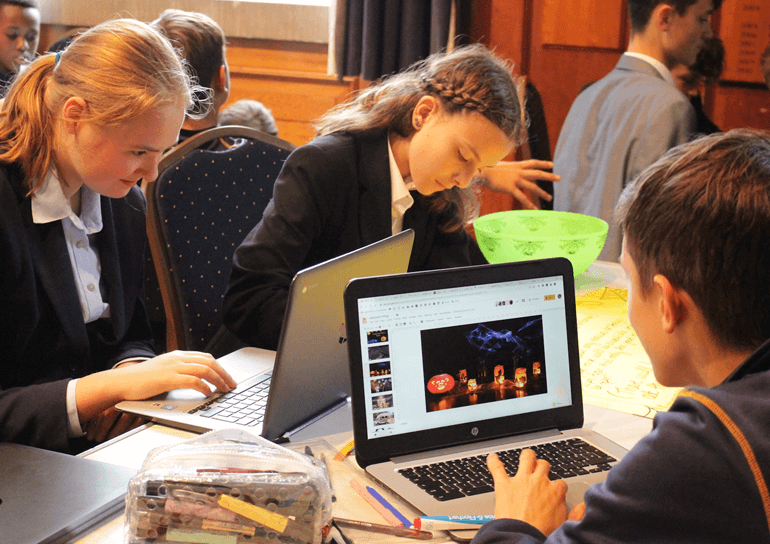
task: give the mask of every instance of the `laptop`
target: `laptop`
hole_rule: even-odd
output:
[[[255,348],[243,348],[218,360],[240,385],[233,391],[210,399],[191,389],[176,390],[152,399],[120,402],[116,409],[139,415],[168,425],[198,432],[234,427],[246,428],[271,440],[292,434],[345,403],[350,395],[350,381],[342,296],[346,284],[351,278],[375,275],[401,273],[407,270],[415,232],[410,229],[354,251],[298,272],[291,283],[279,344],[276,352]]]
[[[25,542],[48,543],[67,540],[122,509],[129,481],[136,471],[128,468],[46,450],[8,443],[0,443],[0,543],[5,544]]]
[[[562,477],[569,483],[568,506],[576,506],[589,486],[605,478],[607,470],[625,455],[627,450],[591,430],[584,429],[573,272],[568,260],[560,258],[351,280],[344,295],[348,331],[356,460],[369,474],[426,515],[494,514],[494,497],[491,476],[486,468],[486,454],[498,451],[510,474],[515,473],[520,447],[534,448],[539,457],[550,455],[559,459],[583,454],[590,462],[575,469],[575,463],[552,461],[551,478]]]

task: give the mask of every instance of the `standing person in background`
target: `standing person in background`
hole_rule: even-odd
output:
[[[167,37],[185,59],[197,80],[197,85],[213,90],[213,95],[209,102],[209,108],[205,116],[195,115],[186,117],[179,137],[179,143],[200,132],[218,126],[218,118],[220,110],[229,97],[230,87],[229,70],[226,59],[226,38],[220,26],[205,14],[174,9],[167,9],[150,25]],[[226,139],[218,139],[207,143],[206,149],[217,150],[229,148],[232,143]]]
[[[696,132],[699,136],[722,131],[706,114],[703,108],[701,92],[703,87],[712,85],[718,82],[723,70],[725,52],[722,40],[717,37],[712,37],[705,41],[697,56],[696,61],[691,67],[680,63],[671,70],[676,87],[688,97],[696,113]]]
[[[0,109],[0,309],[0,440],[71,452],[93,444],[77,443],[84,434],[97,441],[117,435],[133,424],[133,417],[118,415],[113,406],[122,400],[147,398],[177,388],[193,388],[210,395],[209,383],[226,392],[237,385],[210,355],[188,351],[156,356],[143,302],[145,234],[145,199],[136,184],[140,178],[155,179],[162,151],[175,143],[187,109],[193,104],[190,78],[167,40],[147,25],[133,20],[118,20],[96,26],[79,37],[63,52],[39,57],[14,80]]]
[[[0,0],[0,96],[4,96],[9,83],[22,67],[34,59],[39,43],[41,16],[37,0]]]
[[[563,180],[554,186],[554,210],[586,214],[603,219],[611,225],[599,259],[617,261],[621,251],[622,234],[612,223],[613,210],[624,187],[637,175],[671,148],[689,140],[696,130],[695,113],[688,99],[676,89],[670,70],[678,64],[693,65],[703,42],[712,35],[710,23],[711,14],[721,6],[721,0],[627,0],[631,29],[630,44],[613,71],[581,92],[573,103],[560,133],[554,156],[554,173],[559,174]]]
[[[415,238],[409,271],[465,266],[484,259],[465,231],[461,192],[479,172],[505,158],[521,133],[521,112],[510,67],[481,45],[455,48],[452,52],[436,54],[360,92],[353,100],[332,109],[316,123],[317,139],[291,153],[274,185],[273,197],[261,220],[235,252],[231,276],[224,302],[224,324],[248,345],[272,349],[277,347],[291,281],[296,272],[413,227]]]

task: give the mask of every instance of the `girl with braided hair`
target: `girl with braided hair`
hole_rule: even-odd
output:
[[[511,151],[521,132],[521,111],[509,65],[479,44],[432,56],[363,90],[352,100],[333,108],[316,122],[317,138],[290,155],[275,183],[273,197],[262,218],[235,253],[230,281],[224,302],[224,320],[229,329],[249,345],[272,349],[277,347],[291,279],[300,270],[354,250],[411,227],[416,232],[409,271],[455,267],[485,262],[464,228],[462,192],[482,169],[495,165]]]

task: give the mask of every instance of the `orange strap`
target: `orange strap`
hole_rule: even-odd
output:
[[[766,483],[752,448],[745,436],[734,422],[721,408],[717,403],[705,396],[696,392],[689,390],[682,390],[679,394],[679,396],[689,397],[701,403],[713,413],[725,426],[735,438],[744,454],[753,475],[761,497],[768,524],[768,528],[770,531],[770,494]]]

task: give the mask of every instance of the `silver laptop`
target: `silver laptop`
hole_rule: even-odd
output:
[[[583,415],[573,273],[569,260],[553,259],[351,280],[344,294],[351,368],[355,450],[358,462],[366,471],[426,515],[493,514],[494,504],[492,480],[485,463],[488,452],[499,452],[511,475],[515,473],[519,448],[534,447],[539,456],[552,456],[552,478],[563,477],[569,485],[568,505],[578,504],[588,486],[605,478],[607,470],[626,454],[625,449],[589,429],[582,429]],[[579,463],[556,459],[581,455],[587,459]]]
[[[55,452],[8,443],[0,443],[0,544],[62,542],[82,533],[90,527],[123,508],[129,480],[137,471],[127,468]]]
[[[401,273],[407,270],[414,238],[414,231],[410,229],[357,250],[298,272],[292,281],[277,352],[246,347],[218,360],[240,385],[232,391],[209,399],[194,390],[177,390],[149,400],[120,402],[117,406],[119,410],[140,415],[165,424],[198,432],[231,427],[245,427],[272,440],[291,434],[345,403],[350,394],[350,380],[342,295],[346,284],[353,278],[375,275]]]

